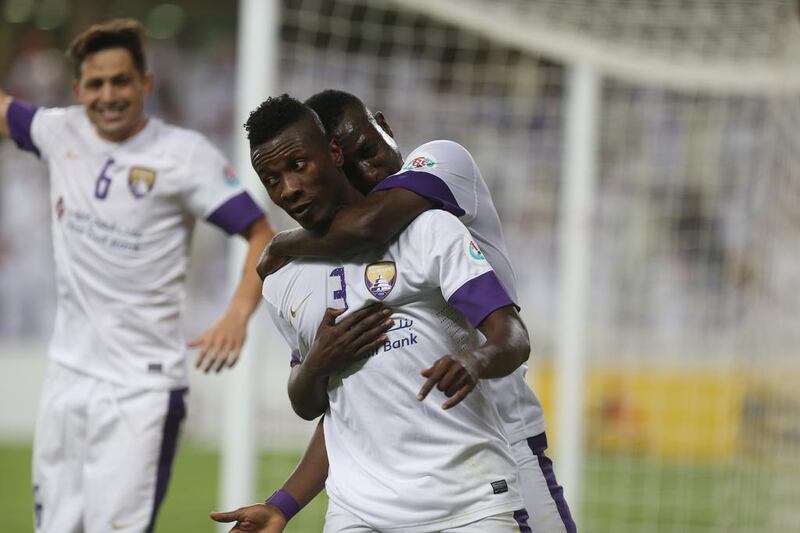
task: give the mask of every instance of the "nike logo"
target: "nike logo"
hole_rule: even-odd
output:
[[[121,523],[114,521],[112,521],[111,528],[112,526],[112,530],[119,530],[126,529],[132,526],[134,524],[130,523]]]
[[[72,160],[76,160],[79,158],[77,154],[70,150],[67,150],[66,154],[66,158]]]
[[[306,301],[311,295],[313,293],[308,293],[295,308],[290,308],[290,313],[292,318],[296,318],[296,316],[300,309]]]

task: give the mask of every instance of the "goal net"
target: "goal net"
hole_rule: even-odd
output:
[[[501,216],[519,281],[522,311],[533,341],[530,380],[545,403],[551,442],[560,447],[554,369],[558,310],[564,303],[556,288],[564,266],[559,260],[564,161],[572,156],[563,142],[570,69],[588,65],[599,79],[596,160],[588,237],[589,281],[586,299],[584,404],[580,421],[584,435],[578,516],[585,532],[789,531],[800,528],[800,388],[796,387],[800,368],[800,72],[798,4],[787,0],[396,0],[284,0],[282,7],[278,89],[303,99],[324,88],[339,88],[358,94],[370,108],[384,112],[404,153],[436,137],[457,140],[472,152],[490,186]]]

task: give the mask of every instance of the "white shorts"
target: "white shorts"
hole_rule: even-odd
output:
[[[546,435],[542,433],[536,436],[517,442],[511,446],[512,454],[518,466],[519,472],[518,482],[524,504],[529,516],[529,523],[532,530],[536,533],[575,533],[577,530],[563,493],[563,489],[557,482],[553,468],[552,461],[544,454],[547,447]]]
[[[523,510],[513,512],[506,512],[483,518],[471,523],[456,527],[443,529],[432,529],[427,533],[532,533],[527,524],[527,513]],[[324,533],[380,533],[382,532],[367,525],[357,517],[329,500],[325,521]]]
[[[48,366],[43,386],[33,451],[33,482],[36,531],[40,533],[72,532],[105,533],[118,530],[127,533],[152,531],[159,505],[164,498],[177,445],[179,428],[185,415],[184,396],[187,390],[161,391],[132,389],[97,379],[52,362]]]

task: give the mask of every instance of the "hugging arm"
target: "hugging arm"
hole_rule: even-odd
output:
[[[398,187],[373,193],[358,204],[343,208],[336,215],[327,232],[319,237],[301,228],[284,231],[276,234],[262,256],[259,266],[259,274],[263,277],[273,272],[283,264],[283,257],[345,257],[386,244],[399,233],[420,214],[434,206],[432,201],[413,192]]]

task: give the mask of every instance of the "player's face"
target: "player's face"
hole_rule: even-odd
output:
[[[393,136],[393,133],[380,112],[373,115],[365,113],[363,109],[349,108],[344,114],[340,124],[333,130],[333,135],[341,147],[344,158],[344,171],[351,183],[364,194],[369,193],[375,185],[388,176],[401,170],[403,160]]]
[[[134,135],[143,128],[146,122],[144,111],[144,97],[152,92],[152,80],[150,75],[141,73],[135,66],[131,55],[125,48],[110,48],[88,55],[81,64],[81,78],[74,82],[73,89],[77,100],[85,109],[90,120],[101,137],[109,141],[120,142]]]
[[[342,153],[335,141],[328,141],[317,125],[311,119],[304,119],[289,126],[273,139],[254,148],[251,152],[252,165],[273,202],[286,212],[304,228],[311,231],[324,231],[330,223],[341,204],[344,190],[347,185],[342,169]]]

